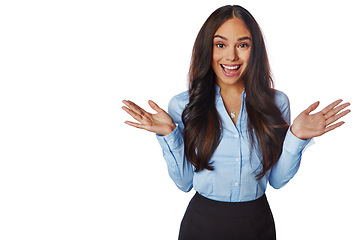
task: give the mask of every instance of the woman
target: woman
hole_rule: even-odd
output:
[[[186,192],[194,188],[196,192],[187,209],[180,227],[179,239],[275,239],[275,225],[265,194],[267,183],[276,188],[284,186],[297,172],[303,150],[313,138],[341,126],[344,122],[333,123],[351,111],[345,109],[350,103],[340,104],[343,100],[337,100],[316,114],[309,114],[318,107],[319,102],[314,103],[299,115],[290,127],[290,111],[288,97],[283,93],[273,89],[266,49],[260,28],[250,13],[240,6],[224,6],[212,13],[201,28],[194,45],[189,76],[189,91],[177,95],[170,100],[168,114],[152,101],[148,104],[158,113],[150,114],[131,101],[122,101],[127,106],[122,108],[139,123],[125,121],[129,125],[156,133],[168,166],[169,175],[180,189]]]

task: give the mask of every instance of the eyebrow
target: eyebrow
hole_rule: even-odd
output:
[[[237,41],[248,40],[252,41],[251,40],[251,38],[247,36],[243,37],[241,37],[237,39]],[[217,37],[225,40],[229,40],[225,37],[220,35],[215,35],[214,38],[218,38]]]

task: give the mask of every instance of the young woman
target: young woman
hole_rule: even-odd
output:
[[[179,239],[224,239],[275,239],[275,227],[273,217],[265,195],[265,191],[268,183],[275,188],[281,188],[295,175],[299,167],[302,151],[313,138],[341,126],[344,122],[333,123],[351,111],[345,109],[350,103],[340,104],[343,100],[337,100],[316,114],[309,114],[318,107],[319,102],[314,103],[299,115],[290,127],[290,111],[289,100],[285,94],[272,88],[273,83],[264,42],[260,28],[251,14],[241,6],[224,6],[212,13],[201,28],[194,45],[189,76],[189,90],[173,97],[169,104],[168,114],[152,101],[148,103],[157,113],[152,115],[130,101],[122,101],[127,106],[122,108],[138,122],[125,121],[129,125],[156,133],[168,166],[170,177],[181,190],[187,192],[194,188],[196,192],[187,209],[180,227]]]

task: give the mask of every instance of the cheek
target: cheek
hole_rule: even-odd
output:
[[[214,71],[218,71],[217,70],[219,66],[219,61],[221,60],[221,56],[219,56],[219,54],[214,52],[212,58],[212,62],[211,64]]]
[[[244,51],[240,51],[242,50],[238,51],[238,55],[241,60],[245,63],[247,63],[250,57],[250,52],[251,52],[250,50]]]
[[[221,53],[218,53],[220,52],[215,50],[213,51],[212,62],[215,63],[221,59]]]
[[[244,62],[246,62],[247,63],[250,57],[251,51],[252,50],[249,50],[243,53],[243,58]]]

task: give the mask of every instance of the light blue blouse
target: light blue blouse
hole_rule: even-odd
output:
[[[222,122],[222,138],[210,161],[214,168],[213,172],[205,169],[199,172],[194,172],[194,167],[186,158],[184,152],[184,145],[182,133],[184,126],[181,119],[182,112],[189,101],[189,96],[188,92],[184,92],[173,97],[169,104],[168,112],[177,126],[173,132],[166,136],[156,135],[161,146],[164,158],[167,164],[169,175],[180,190],[187,192],[194,188],[197,192],[203,196],[217,201],[234,202],[239,202],[255,200],[264,194],[268,183],[276,189],[283,187],[295,175],[299,168],[302,152],[311,140],[302,140],[295,137],[289,129],[284,140],[282,153],[278,162],[261,180],[257,181],[256,176],[261,169],[261,154],[255,147],[250,151],[251,144],[248,136],[247,117],[247,113],[245,103],[246,93],[242,92],[242,104],[239,116],[235,127],[225,108],[220,92],[220,88],[216,85],[216,107]],[[290,124],[290,107],[288,98],[282,91],[276,91],[275,101],[282,114],[283,118]]]

